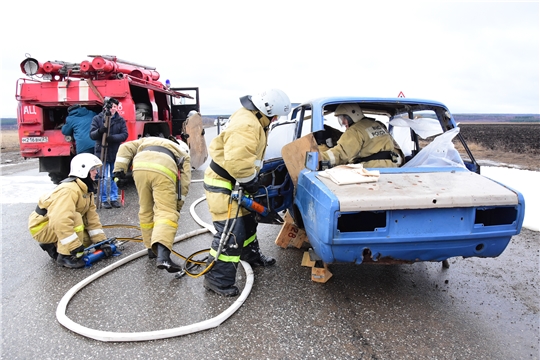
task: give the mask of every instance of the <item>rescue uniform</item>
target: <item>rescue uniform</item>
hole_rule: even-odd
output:
[[[393,139],[383,124],[373,119],[365,117],[357,122],[352,124],[341,136],[336,146],[330,149],[324,145],[319,145],[319,151],[323,160],[329,161],[331,166],[334,166],[351,163],[363,163],[365,168],[388,167],[398,167],[397,163],[393,162],[389,153],[395,151]],[[388,155],[386,159],[376,159],[370,160],[370,157],[376,157],[379,152],[383,152]]]
[[[239,108],[230,118],[227,128],[211,141],[209,148],[209,153],[212,159],[210,166],[205,170],[204,179],[204,187],[207,201],[216,232],[213,238],[209,259],[209,264],[215,257],[228,215],[229,199],[236,183],[248,183],[257,177],[262,164],[267,143],[267,129],[270,123],[270,119],[258,111]],[[238,217],[232,230],[233,234],[228,240],[218,258],[210,270],[205,276],[205,280],[221,288],[227,288],[235,284],[236,272],[239,261],[243,260],[250,263],[258,260],[261,256],[256,232],[257,224],[254,214],[242,207],[238,208],[238,201],[232,201],[230,225],[238,210]]]
[[[37,207],[29,216],[28,227],[33,238],[40,243],[57,245],[57,253],[68,256],[74,250],[82,246],[87,247],[93,243],[97,243],[106,239],[95,205],[93,189],[89,189],[86,183],[80,178],[71,177],[64,180],[49,194],[45,194],[39,199]]]
[[[133,176],[138,194],[140,207],[139,212],[139,220],[144,244],[147,249],[151,249],[156,252],[155,246],[159,242],[171,251],[178,226],[179,212],[187,196],[191,179],[191,170],[189,150],[188,145],[180,141],[180,145],[168,139],[156,137],[148,137],[127,142],[121,145],[118,151],[114,168],[114,172],[127,172],[129,165],[133,163]],[[178,184],[181,188],[181,194],[178,194]]]

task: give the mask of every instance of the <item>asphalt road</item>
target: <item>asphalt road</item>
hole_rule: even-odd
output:
[[[73,286],[110,265],[140,251],[143,244],[132,242],[126,244],[120,256],[103,260],[86,269],[60,268],[39,248],[27,230],[27,219],[40,193],[51,187],[46,174],[37,172],[37,161],[2,168],[1,250],[2,288],[1,349],[2,359],[178,359],[182,358],[319,359],[539,359],[539,274],[540,254],[539,233],[525,229],[515,237],[502,255],[494,259],[450,259],[450,269],[442,269],[441,263],[420,263],[409,265],[330,265],[333,276],[326,284],[311,282],[309,268],[300,266],[304,249],[282,249],[273,243],[281,227],[260,224],[258,235],[263,251],[277,259],[277,264],[270,268],[255,268],[252,291],[240,308],[219,326],[210,329],[165,339],[134,342],[108,342],[92,339],[70,330],[59,323],[56,313],[59,302]],[[185,276],[180,279],[155,267],[155,262],[143,256],[117,268],[90,283],[73,296],[67,308],[66,317],[87,328],[112,332],[145,332],[182,327],[216,317],[234,303],[236,299],[223,298],[204,290],[201,279]],[[133,186],[127,190],[125,208],[99,211],[103,225],[137,225],[137,196]],[[190,214],[189,207],[204,195],[202,183],[194,181],[180,217],[178,236],[202,228]],[[212,234],[206,232],[177,243],[173,248],[184,256],[209,247]],[[136,230],[119,227],[105,230],[108,236],[136,237]],[[202,221],[211,222],[205,201],[194,207]],[[246,273],[240,269],[238,282],[242,287],[246,282]],[[202,179],[203,168],[193,171],[193,179]]]

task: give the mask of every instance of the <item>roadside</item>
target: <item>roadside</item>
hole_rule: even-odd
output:
[[[532,151],[519,151],[521,147],[534,146],[534,144],[525,144],[521,141],[516,141],[510,144],[498,141],[491,141],[492,149],[477,142],[475,138],[471,136],[466,136],[467,143],[473,155],[480,165],[489,166],[503,166],[525,170],[540,171],[540,158],[538,154],[538,150]],[[9,129],[0,131],[0,142],[1,146],[0,157],[0,164],[17,164],[26,161],[20,154],[18,140],[18,131]],[[497,137],[502,138],[504,133],[498,132]],[[463,126],[464,132],[469,129],[465,126]]]

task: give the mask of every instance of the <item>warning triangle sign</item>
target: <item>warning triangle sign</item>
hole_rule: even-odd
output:
[[[399,94],[398,93],[398,98],[405,98],[405,96],[403,92],[401,90]]]

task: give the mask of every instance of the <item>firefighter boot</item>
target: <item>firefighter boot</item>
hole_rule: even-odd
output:
[[[54,260],[57,260],[58,255],[55,244],[50,243],[39,243],[39,245],[42,249],[43,250],[47,252],[50,257]]]
[[[65,255],[58,253],[57,261],[57,265],[60,266],[71,268],[81,268],[85,266],[85,261],[81,258],[77,258],[76,256],[72,255]]]
[[[228,286],[230,287],[223,288],[213,284],[205,277],[204,281],[203,282],[203,286],[206,290],[215,292],[216,293],[225,297],[233,297],[238,295],[239,293],[239,288],[234,285]]]
[[[246,248],[240,259],[247,262],[253,267],[260,266],[266,267],[274,265],[277,261],[272,257],[264,255],[258,246],[258,244],[255,244],[249,249]]]
[[[257,266],[261,266],[266,267],[274,265],[276,263],[276,259],[272,257],[264,255],[259,249],[259,254],[260,256],[256,259],[248,263],[253,267]]]
[[[156,254],[154,253],[152,249],[147,249],[148,253],[148,254],[149,259],[154,259],[156,258]]]
[[[160,269],[166,269],[170,273],[174,273],[178,272],[182,270],[181,266],[174,263],[170,258],[171,251],[163,245],[158,242],[156,246],[157,250],[157,267]]]

